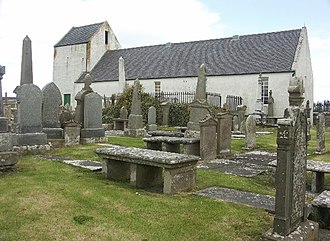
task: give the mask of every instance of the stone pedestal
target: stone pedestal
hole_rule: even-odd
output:
[[[80,125],[78,124],[73,124],[71,125],[65,126],[64,130],[65,146],[72,146],[79,145],[80,143]]]
[[[129,116],[128,125],[127,129],[124,131],[124,135],[126,136],[135,137],[144,137],[146,134],[143,123],[143,116],[141,115],[134,114],[130,114]]]
[[[210,113],[208,104],[205,102],[203,102],[195,101],[190,104],[191,109],[190,114],[189,121],[187,125],[187,130],[192,131],[200,131],[200,126],[199,122],[208,116]]]
[[[43,145],[47,144],[47,135],[44,133],[26,133],[22,134],[17,134],[17,141],[19,146],[28,146],[39,145]]]
[[[10,151],[6,151],[8,152],[0,152],[0,171],[16,170],[15,166],[18,161],[18,153],[16,152]]]
[[[318,241],[319,239],[319,227],[318,223],[311,221],[307,220],[307,221],[302,223],[292,232],[288,235],[286,236],[282,236],[278,234],[273,232],[273,229],[271,229],[267,232],[265,233],[261,239],[263,241],[291,241],[295,240],[304,241]]]
[[[3,133],[8,132],[8,119],[5,117],[0,117],[0,133]]]
[[[61,128],[43,128],[43,132],[46,133],[47,137],[47,139],[63,139],[64,137],[63,133],[63,129]]]

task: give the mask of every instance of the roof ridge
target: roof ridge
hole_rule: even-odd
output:
[[[232,37],[225,37],[223,38],[216,38],[200,40],[191,41],[175,42],[171,42],[171,44],[176,44],[174,45],[181,44],[194,43],[212,41],[221,40],[232,39]],[[289,30],[277,31],[261,33],[254,34],[238,35],[241,37],[255,36],[262,35],[268,35],[276,33],[291,32],[297,31],[301,31],[303,29],[293,29]],[[166,43],[162,44],[156,44],[141,46],[132,47],[124,48],[114,50],[110,50],[113,51],[128,50],[142,48],[155,47],[160,46],[164,46]]]
[[[105,21],[101,22],[92,24],[84,25],[75,27],[74,25],[71,29],[75,29],[79,28],[88,27],[96,25],[100,25],[105,23],[107,21]]]

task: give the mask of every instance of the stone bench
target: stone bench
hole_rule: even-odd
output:
[[[155,136],[153,137],[143,138],[143,140],[145,144],[147,149],[158,150],[162,150],[163,143],[165,147],[165,151],[168,152],[180,153],[180,144],[184,145],[184,153],[188,155],[195,155],[199,156],[200,154],[200,139],[196,138],[175,137],[163,136]]]
[[[113,120],[114,126],[114,130],[125,130],[127,127],[128,123],[128,119],[114,118]]]
[[[307,166],[306,170],[312,172],[312,178],[311,191],[315,193],[319,193],[323,191],[324,189],[324,174],[326,173],[330,173],[330,163],[326,162],[317,161],[307,160]],[[275,167],[277,166],[277,162],[276,160],[271,162],[267,165]]]
[[[103,160],[102,171],[106,178],[117,180],[130,180],[131,185],[140,188],[156,187],[158,186],[162,187],[163,193],[170,194],[188,190],[194,187],[196,182],[196,166],[200,158],[196,156],[158,151],[146,149],[121,147],[114,147],[97,149],[96,152]]]
[[[319,223],[321,228],[325,228],[330,229],[330,191],[323,191],[322,193],[314,198],[312,202],[312,220],[317,222]]]

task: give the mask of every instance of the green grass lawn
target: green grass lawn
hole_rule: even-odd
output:
[[[174,195],[165,195],[132,188],[128,183],[108,180],[102,177],[100,173],[92,172],[58,162],[36,158],[30,155],[20,157],[17,172],[0,173],[0,240],[8,241],[15,240],[116,240],[234,240],[258,240],[262,234],[272,226],[272,216],[263,210],[237,204],[196,196],[191,193],[181,193]],[[198,170],[196,190],[214,186],[233,188],[257,193],[274,195],[274,183],[268,175],[262,175],[255,178],[246,178],[204,170]],[[83,146],[62,148],[45,153],[45,155],[70,158],[100,160],[94,151],[99,145],[85,145]],[[260,150],[276,151],[276,128],[274,134],[266,136],[257,136],[257,144]],[[128,146],[143,147],[143,142],[140,138],[110,137],[108,141],[112,144]],[[329,153],[321,157],[314,155],[316,131],[312,130],[312,139],[309,145],[309,159],[325,160],[330,161]],[[243,152],[244,140],[232,140],[233,152]],[[329,131],[326,138],[330,140]],[[327,142],[328,151],[330,146]]]

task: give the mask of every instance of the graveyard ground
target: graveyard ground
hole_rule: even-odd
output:
[[[30,155],[25,155],[20,158],[16,172],[0,173],[0,240],[131,240],[257,240],[267,230],[272,226],[272,215],[263,210],[243,205],[235,204],[199,196],[188,193],[182,193],[175,195],[165,195],[133,188],[128,183],[108,180],[104,179],[99,172],[93,172],[76,167]],[[274,184],[271,173],[266,173],[252,178],[240,177],[208,170],[199,169],[197,173],[197,185],[194,191],[214,186],[230,188],[257,193],[274,195]],[[42,155],[75,159],[100,160],[93,150],[101,146],[93,145],[61,148]],[[276,152],[276,129],[267,129],[275,132],[271,135],[257,136],[258,150]],[[316,131],[312,129],[312,139],[309,143],[308,150],[310,160],[330,161],[330,143],[327,142],[327,154],[320,156],[314,155]],[[128,146],[143,147],[143,142],[140,138],[109,137],[109,143]],[[232,140],[233,153],[243,153],[244,140]],[[326,188],[330,188],[330,177],[326,174]],[[326,140],[330,140],[329,130],[326,134]],[[310,173],[308,181],[310,185]]]

